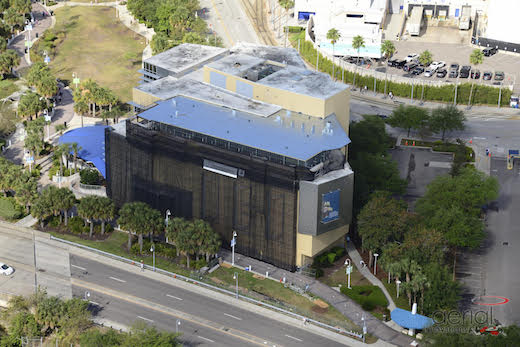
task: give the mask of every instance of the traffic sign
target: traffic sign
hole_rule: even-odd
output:
[[[45,116],[44,114],[44,118],[46,122],[50,122],[51,120],[51,116],[46,114]]]
[[[27,164],[34,163],[34,157],[30,156],[26,158],[26,162]]]
[[[231,245],[229,246],[234,247],[236,244],[236,239],[233,238],[231,241]]]
[[[50,63],[51,60],[49,56],[47,56],[44,58],[44,62],[47,64]]]
[[[78,84],[80,83],[80,79],[76,77],[77,78],[73,78],[73,83],[77,85]]]
[[[352,271],[353,267],[350,265],[346,267],[346,274],[348,275],[352,273]]]

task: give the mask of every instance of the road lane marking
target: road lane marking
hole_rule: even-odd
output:
[[[177,299],[177,300],[181,301],[184,299],[168,294],[165,295],[171,298]]]
[[[110,276],[109,278],[116,281],[123,283],[127,283],[125,282],[127,281],[120,279]]]
[[[155,322],[152,320],[138,315],[137,318],[139,318],[143,320],[147,321],[151,323]]]
[[[290,338],[299,342],[303,342],[304,341],[300,339],[286,334],[285,336]]]
[[[233,337],[255,345],[264,346],[263,340],[256,336],[234,328],[229,328],[226,330],[222,330],[222,325],[204,318],[181,311],[153,302],[124,293],[89,282],[87,282],[73,277],[69,279],[72,285],[107,295],[133,304],[139,306],[169,315],[170,316],[184,320]],[[270,346],[275,344],[269,342]]]
[[[77,268],[81,270],[86,271],[86,268],[80,266],[74,265],[70,265],[73,267]]]
[[[237,320],[241,320],[243,319],[238,317],[225,313],[223,314],[229,317],[233,318]]]
[[[215,3],[214,0],[211,0],[212,5],[218,18],[216,19],[223,28],[226,36],[230,42],[232,47],[234,45],[234,41],[231,36],[227,28],[226,24],[225,24]]]
[[[207,341],[213,343],[214,343],[216,342],[208,338],[203,337],[199,335],[196,336],[199,337],[199,338]]]

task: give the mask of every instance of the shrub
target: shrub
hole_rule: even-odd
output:
[[[333,248],[332,251],[333,252],[337,255],[336,256],[337,259],[342,257],[345,253],[345,249],[342,247],[338,247],[340,246]]]
[[[336,253],[332,252],[328,252],[330,253],[327,253],[327,257],[329,264],[333,264],[336,258]]]
[[[84,222],[82,218],[75,216],[76,217],[69,218],[68,221],[68,227],[69,231],[76,234],[80,234],[86,232],[88,232],[88,227],[84,227]]]
[[[361,305],[364,310],[370,311],[374,309],[379,306],[386,309],[388,302],[382,291],[379,287],[371,285],[366,285],[364,286],[353,286],[351,290],[346,287],[341,287],[341,292],[349,297]]]
[[[315,278],[318,278],[323,276],[324,274],[324,270],[321,268],[316,268]]]
[[[48,224],[50,227],[56,228],[60,226],[61,225],[60,220],[58,216],[52,216],[49,221]]]
[[[206,263],[205,259],[199,259],[199,261],[195,261],[193,262],[193,266],[194,266],[196,270],[198,270],[203,267],[207,265],[207,261]],[[191,266],[191,263],[190,264]]]
[[[80,171],[80,183],[88,185],[98,185],[99,183],[99,175],[97,170],[91,169],[84,169]]]

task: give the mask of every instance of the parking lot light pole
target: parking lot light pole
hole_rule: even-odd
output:
[[[233,279],[237,280],[236,281],[236,299],[239,299],[238,288],[238,273],[236,272],[234,272]]]

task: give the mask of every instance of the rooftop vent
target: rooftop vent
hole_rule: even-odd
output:
[[[325,127],[322,132],[323,134],[327,134],[331,135],[333,134],[333,130],[331,126],[331,122],[329,121],[327,121]]]
[[[241,67],[241,63],[237,62],[235,62],[234,65],[235,68],[237,68]]]

